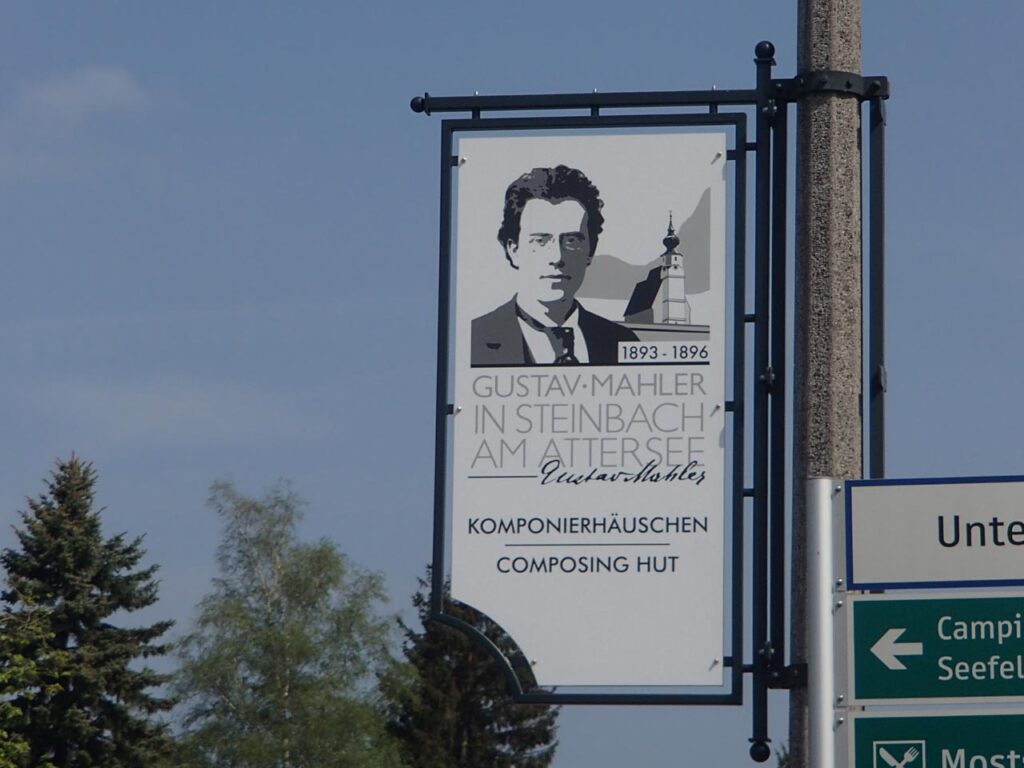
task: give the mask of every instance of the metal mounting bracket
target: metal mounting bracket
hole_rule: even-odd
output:
[[[808,95],[822,93],[839,93],[857,96],[860,101],[876,98],[888,99],[890,94],[888,77],[880,76],[864,76],[850,72],[831,70],[819,70],[805,73],[791,79],[773,81],[773,87],[778,97],[795,102]]]
[[[790,689],[806,688],[807,685],[808,673],[807,663],[806,662],[769,670],[769,676],[768,687],[772,689]]]
[[[879,390],[884,393],[888,391],[887,380],[887,372],[884,365],[878,365],[875,374],[875,383]]]

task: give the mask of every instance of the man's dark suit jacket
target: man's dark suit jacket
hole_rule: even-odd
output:
[[[471,336],[471,366],[490,366],[535,365],[534,361],[521,329],[514,298],[494,310],[473,320]],[[630,330],[612,321],[588,311],[581,305],[577,304],[579,329],[585,338],[590,364],[614,364],[618,362],[618,342],[623,341],[637,341],[638,337]]]

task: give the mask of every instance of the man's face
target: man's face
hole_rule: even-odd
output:
[[[553,202],[539,199],[530,199],[526,204],[521,215],[519,240],[506,243],[507,252],[512,263],[517,269],[518,292],[521,300],[534,301],[547,304],[573,299],[581,284],[592,256],[592,247],[587,230],[587,214],[581,203],[571,198]]]

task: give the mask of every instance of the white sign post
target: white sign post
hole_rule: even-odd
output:
[[[673,132],[606,135],[575,133],[462,137],[457,145],[454,257],[453,433],[450,500],[451,595],[498,623],[522,649],[540,686],[719,686],[723,684],[726,541],[725,383],[726,133]]]

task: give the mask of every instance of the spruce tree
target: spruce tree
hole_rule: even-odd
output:
[[[401,743],[404,762],[411,768],[544,768],[550,765],[555,753],[557,708],[545,705],[515,703],[497,663],[481,647],[463,633],[430,620],[429,569],[426,579],[420,579],[420,589],[412,599],[422,625],[420,632],[403,624],[405,634],[404,655],[414,673],[410,681],[400,668],[381,682],[391,701],[390,730]],[[514,652],[514,642],[496,624],[450,601],[445,612],[477,627],[508,656]]]
[[[23,527],[15,530],[21,548],[5,550],[0,559],[6,571],[7,588],[0,596],[14,616],[42,610],[43,626],[39,639],[25,652],[33,660],[37,686],[31,695],[17,694],[11,701],[22,714],[8,729],[29,745],[28,766],[51,763],[58,768],[141,768],[155,764],[170,745],[164,728],[152,716],[169,707],[169,702],[150,693],[168,678],[136,662],[165,653],[168,647],[155,642],[172,626],[169,620],[142,627],[123,627],[112,623],[113,615],[149,607],[157,600],[156,566],[137,568],[145,553],[139,538],[128,541],[124,533],[104,539],[99,510],[94,509],[95,470],[75,456],[57,462],[43,494],[28,500],[28,510],[21,513]]]

